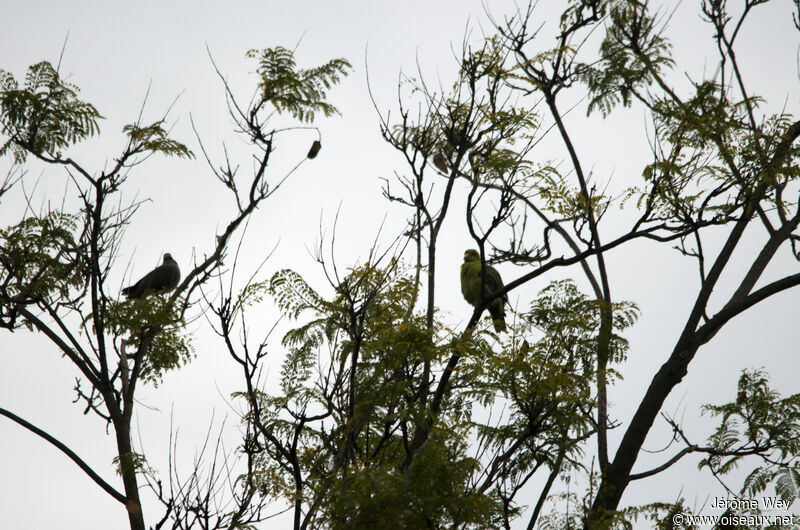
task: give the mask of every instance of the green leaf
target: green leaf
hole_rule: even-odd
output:
[[[293,51],[280,47],[261,50],[250,49],[245,56],[257,60],[261,103],[270,103],[279,113],[287,112],[302,122],[312,122],[318,112],[327,117],[339,113],[336,108],[325,100],[328,91],[333,85],[338,84],[351,68],[350,63],[340,58],[310,69],[299,69],[296,64]]]
[[[60,151],[99,132],[97,121],[103,118],[94,106],[79,99],[77,86],[64,82],[50,63],[45,61],[30,67],[25,78],[24,87],[20,89],[10,72],[0,71],[0,126],[3,133],[9,137],[8,141],[0,147],[0,155],[12,150],[17,161],[25,160],[26,153],[61,158]]]

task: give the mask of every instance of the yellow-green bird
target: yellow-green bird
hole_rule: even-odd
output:
[[[481,262],[479,252],[474,249],[468,249],[464,255],[464,261],[461,267],[461,290],[465,300],[471,305],[476,306],[481,302]],[[508,297],[506,293],[502,296],[494,299],[487,307],[492,319],[496,333],[506,331],[505,314],[504,306],[508,301]],[[485,299],[493,293],[503,289],[504,285],[499,273],[494,267],[487,266],[486,275]]]

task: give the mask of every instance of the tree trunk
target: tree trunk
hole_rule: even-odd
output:
[[[613,461],[604,475],[590,511],[588,528],[593,530],[606,528],[608,523],[607,512],[616,510],[623,494],[629,482],[632,469],[641,448],[664,402],[671,391],[683,378],[687,373],[688,365],[696,353],[699,346],[691,344],[678,344],[667,362],[665,362],[654,377],[621,442]]]
[[[136,475],[137,470],[133,463],[133,455],[130,440],[130,422],[129,418],[122,418],[118,422],[114,422],[117,441],[120,473],[123,481],[124,491],[126,498],[126,509],[128,513],[129,521],[131,530],[146,530],[140,500]]]

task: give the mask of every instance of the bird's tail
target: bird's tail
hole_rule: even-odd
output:
[[[505,332],[507,328],[506,326],[504,304],[501,300],[500,303],[494,303],[489,306],[489,312],[491,316],[495,331],[499,333],[501,332]]]

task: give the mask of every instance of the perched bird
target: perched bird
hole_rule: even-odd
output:
[[[321,148],[321,144],[319,140],[315,140],[312,145],[307,155],[307,158],[312,159],[314,159],[318,154]]]
[[[736,404],[740,405],[744,404],[747,400],[747,393],[745,390],[741,390],[738,394]]]
[[[128,299],[136,299],[146,295],[149,290],[157,290],[172,289],[177,286],[181,276],[179,266],[169,253],[165,253],[163,263],[147,274],[136,283],[122,290],[122,292]]]
[[[476,306],[481,302],[481,263],[480,256],[477,250],[471,249],[465,252],[464,261],[461,267],[461,290],[465,300],[471,305]],[[495,331],[502,332],[506,330],[504,305],[509,301],[506,293],[501,297],[495,298],[487,307],[494,325]],[[484,297],[487,298],[493,293],[503,289],[504,285],[499,273],[495,268],[487,265]]]
[[[433,158],[433,163],[437,169],[438,169],[443,173],[448,173],[448,165],[447,160],[444,155],[440,153],[436,153]]]

